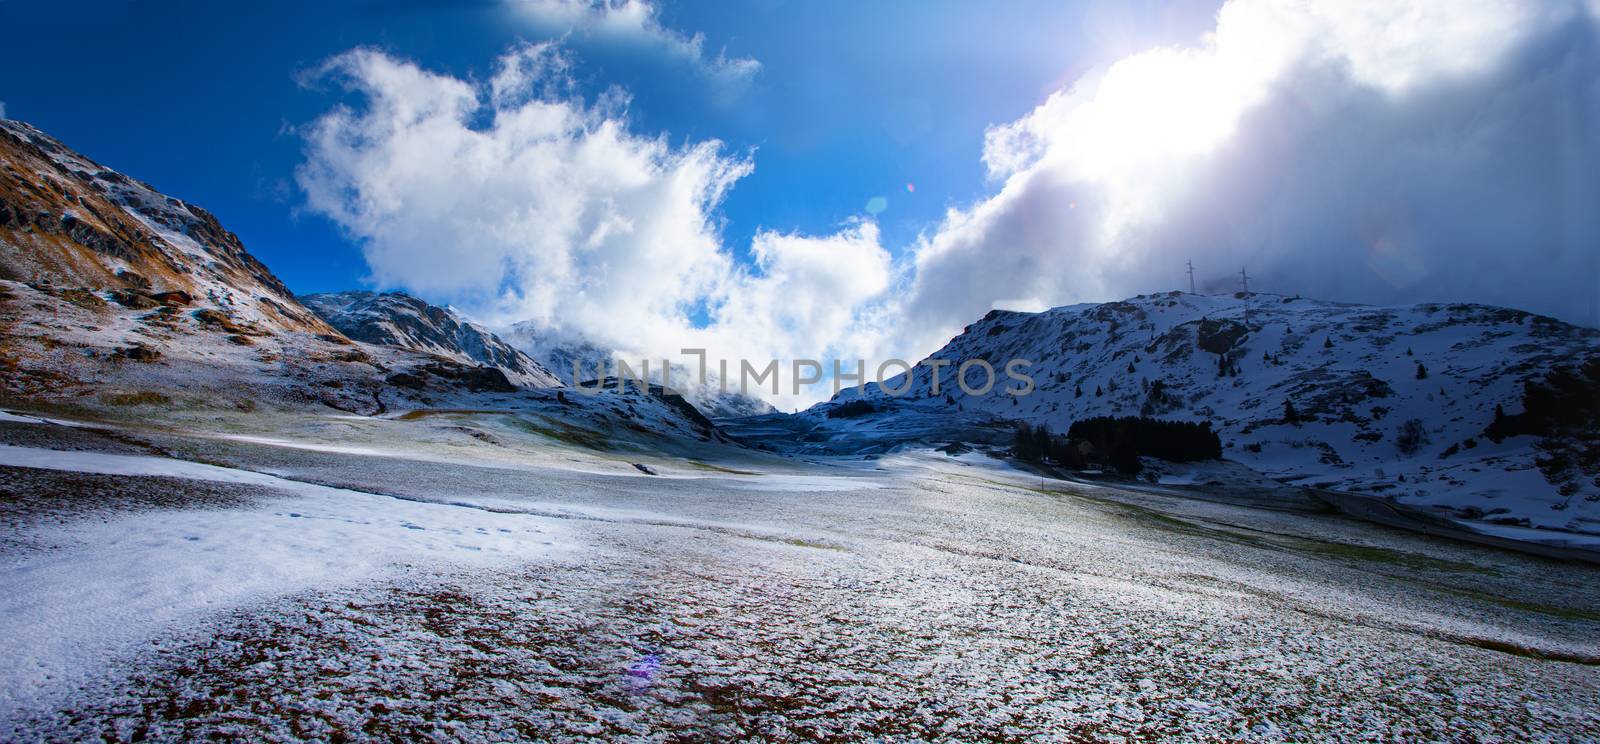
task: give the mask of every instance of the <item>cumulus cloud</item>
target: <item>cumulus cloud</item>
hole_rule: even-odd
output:
[[[1595,325],[1600,285],[1600,211],[1590,207],[1600,195],[1600,60],[1592,11],[1581,4],[1456,1],[1314,3],[1295,0],[1234,0],[1221,8],[1215,31],[1192,48],[1157,49],[1119,60],[1051,96],[1027,116],[989,130],[982,156],[998,186],[995,196],[950,213],[916,246],[903,346],[926,350],[993,306],[1035,308],[1181,287],[1184,262],[1191,259],[1216,288],[1233,288],[1226,278],[1247,266],[1257,289],[1364,302],[1469,301],[1505,304]]]
[[[332,218],[361,245],[377,286],[407,288],[433,300],[453,303],[494,324],[530,320],[553,337],[581,337],[622,350],[676,358],[681,347],[707,347],[713,359],[808,357],[852,337],[854,320],[890,282],[890,260],[872,223],[847,224],[837,235],[814,237],[766,232],[754,239],[752,268],[734,260],[721,243],[715,211],[729,188],[752,169],[750,158],[730,153],[716,140],[678,145],[628,131],[625,96],[615,90],[585,102],[565,75],[570,63],[553,44],[523,45],[504,55],[488,81],[474,82],[432,72],[374,50],[358,49],[328,61],[317,78],[335,81],[360,95],[358,105],[337,107],[304,128],[306,160],[296,173],[310,209]]]
[[[485,86],[428,71],[373,50],[358,50],[331,60],[323,72],[365,96],[361,109],[338,108],[313,123],[306,132],[309,158],[296,175],[312,209],[329,215],[361,241],[376,284],[395,285],[552,326],[567,324],[622,335],[621,321],[669,316],[717,289],[730,269],[709,215],[731,184],[750,171],[748,159],[726,155],[716,140],[676,148],[663,139],[629,134],[614,99],[593,104],[565,94],[560,53],[549,44],[524,46],[501,58],[498,71]]]
[[[835,355],[853,359],[867,356],[882,332],[873,311],[893,285],[892,260],[881,245],[877,225],[863,220],[825,237],[769,232],[758,233],[751,247],[756,272],[741,272],[716,310],[707,335],[712,348],[757,352],[753,359],[806,357],[820,359]]]
[[[730,57],[720,50],[714,55],[706,53],[704,35],[697,34],[690,36],[665,27],[660,23],[658,6],[646,0],[506,0],[509,9],[540,26],[565,33],[578,33],[601,41],[652,49],[687,63],[718,81],[741,86],[760,71],[760,64],[755,59]]]

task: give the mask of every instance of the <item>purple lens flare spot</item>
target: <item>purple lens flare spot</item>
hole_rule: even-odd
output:
[[[650,687],[660,665],[660,660],[657,654],[651,653],[641,657],[630,666],[626,672],[630,689],[636,692],[642,692]]]

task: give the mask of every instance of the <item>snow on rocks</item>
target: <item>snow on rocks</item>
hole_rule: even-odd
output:
[[[466,320],[450,308],[439,307],[399,292],[376,293],[360,291],[308,295],[300,297],[301,302],[341,332],[358,341],[438,354],[466,363],[489,365],[501,369],[514,384],[524,387],[552,387],[562,385],[561,380],[525,353],[508,344],[486,328]]]
[[[1024,421],[1064,432],[1073,421],[1094,416],[1145,416],[1210,422],[1224,439],[1224,456],[1287,483],[1363,493],[1524,526],[1600,533],[1600,487],[1584,477],[1557,485],[1541,474],[1538,438],[1520,435],[1495,444],[1483,435],[1498,405],[1517,413],[1523,384],[1555,369],[1600,357],[1600,331],[1510,309],[1462,303],[1375,307],[1259,293],[1213,296],[1172,292],[1101,304],[1080,304],[1034,313],[992,311],[928,358],[946,360],[935,396],[927,366],[918,366],[905,396],[892,396],[876,384],[866,385],[865,398],[879,411],[859,418],[828,418],[828,412],[858,394],[850,390],[801,414],[811,439],[825,441],[836,432],[875,432],[892,437],[908,432],[925,442],[938,442],[939,424],[920,432],[914,422],[952,419],[944,428],[954,437],[988,421]],[[987,395],[966,395],[955,378],[959,363],[987,359],[999,373],[996,388]],[[1025,397],[1005,395],[1004,363],[1023,358],[1037,388]],[[897,375],[882,386],[898,390],[905,378]],[[1297,411],[1292,421],[1286,415],[1286,403]]]

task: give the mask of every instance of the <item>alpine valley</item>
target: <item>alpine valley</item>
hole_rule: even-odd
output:
[[[789,415],[715,377],[671,387],[616,379],[612,345],[523,322],[493,327],[406,293],[361,290],[297,296],[208,211],[87,158],[30,125],[0,119],[0,657],[0,740],[517,741],[1307,740],[1596,740],[1600,732],[1600,331],[1513,309],[1461,303],[1374,307],[1271,294],[1161,293],[1031,313],[990,311],[914,368]],[[1020,359],[1032,389],[1001,373]]]

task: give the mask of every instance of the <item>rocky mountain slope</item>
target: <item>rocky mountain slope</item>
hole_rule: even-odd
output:
[[[0,119],[0,279],[68,290],[78,288],[107,292],[111,301],[130,309],[207,306],[236,323],[267,331],[332,333],[331,329],[297,302],[287,288],[209,213],[199,207],[158,193],[148,185],[93,162],[25,123]]]
[[[375,293],[364,290],[306,295],[298,298],[303,304],[348,337],[365,343],[398,347],[440,355],[463,363],[486,365],[500,369],[512,383],[524,387],[554,387],[562,384],[558,378],[528,355],[506,343],[486,328],[467,321],[450,309],[436,306],[400,292]]]
[[[289,403],[319,401],[353,410],[377,407],[377,384],[360,384],[376,376],[372,357],[298,303],[290,291],[209,213],[86,158],[25,123],[0,120],[0,367],[5,369],[2,394],[17,398],[119,401],[169,397],[152,389],[176,387],[246,401],[269,399]]]
[[[859,431],[931,433],[911,422],[949,419],[955,423],[1026,421],[1064,433],[1073,421],[1095,416],[1146,416],[1211,422],[1224,439],[1224,455],[1284,482],[1386,496],[1496,522],[1600,532],[1600,420],[1572,421],[1554,427],[1524,426],[1510,436],[1490,437],[1497,407],[1514,420],[1524,409],[1525,387],[1543,388],[1555,370],[1575,370],[1600,356],[1600,332],[1517,310],[1466,304],[1424,304],[1402,307],[1372,307],[1256,293],[1222,296],[1171,293],[1136,297],[1122,302],[1068,306],[1037,313],[993,311],[929,357],[952,362],[941,370],[937,395],[927,366],[919,366],[904,397],[888,394],[906,384],[903,375],[841,395],[802,414],[814,426],[807,436],[823,444],[833,437],[859,440]],[[969,395],[956,384],[959,363],[985,359],[997,370],[995,388],[986,395]],[[1600,384],[1573,373],[1562,384],[1568,402],[1542,406],[1590,410]],[[1022,385],[1007,378],[1003,366],[1011,359],[1026,359],[1037,390],[1017,397],[1002,392]],[[841,418],[838,407],[862,394],[872,407]],[[982,388],[986,375],[976,365],[968,370],[969,388]]]
[[[368,310],[383,306],[390,321],[350,327],[377,343],[351,339],[306,307],[210,213],[88,159],[26,123],[0,119],[0,402],[34,410],[63,406],[94,416],[174,419],[220,408],[264,415],[272,411],[402,416],[443,409],[505,410],[537,435],[584,447],[658,449],[726,439],[679,396],[658,389],[584,396],[526,387],[558,384],[548,372],[495,337],[441,310],[387,296],[369,297]]]
[[[594,379],[600,374],[610,375],[617,371],[618,352],[585,340],[556,336],[529,322],[521,322],[500,331],[499,335],[511,344],[530,355],[563,382],[572,385]],[[665,360],[671,363],[669,376],[672,387],[708,416],[714,418],[734,418],[776,413],[776,409],[762,399],[741,393],[734,389],[723,391],[717,375],[709,370],[704,380],[699,379],[698,370],[675,360]],[[651,359],[649,380],[658,384],[662,381],[660,359]],[[637,373],[643,374],[641,363],[644,358],[624,356],[620,357]]]

